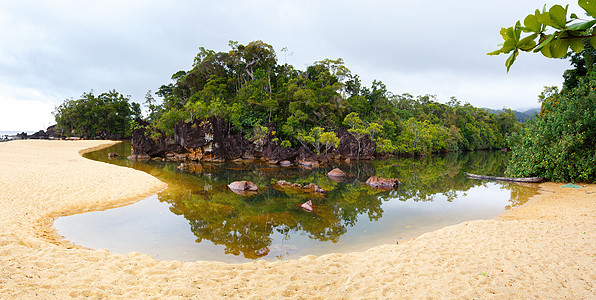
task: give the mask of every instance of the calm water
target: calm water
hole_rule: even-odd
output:
[[[186,172],[178,171],[175,163],[132,162],[125,159],[130,152],[130,143],[123,143],[108,149],[87,154],[88,158],[142,170],[168,183],[168,188],[161,193],[129,206],[59,218],[54,224],[58,231],[73,243],[92,248],[101,248],[124,254],[133,251],[146,253],[156,258],[186,261],[209,260],[232,262],[245,262],[260,258],[271,260],[291,259],[310,254],[318,255],[335,252],[362,251],[377,245],[413,238],[427,232],[468,220],[493,218],[511,207],[524,203],[536,190],[534,186],[477,181],[465,178],[463,172],[502,176],[509,154],[504,152],[472,152],[422,158],[400,158],[345,164],[341,163],[311,170],[294,167],[287,168],[260,163],[241,163],[203,164]],[[398,190],[384,192],[368,188],[363,182],[372,175],[397,178],[402,182]],[[273,183],[281,179],[302,184],[315,183],[329,192],[325,196],[278,188]],[[225,185],[236,180],[250,180],[259,186],[258,194],[250,196],[241,196],[230,191]],[[324,175],[336,166],[348,173],[348,179],[338,184]],[[316,208],[311,214],[302,210],[298,205],[310,199]],[[119,152],[122,158],[107,160],[107,152]]]

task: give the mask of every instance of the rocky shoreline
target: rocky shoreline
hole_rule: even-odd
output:
[[[157,160],[187,162],[199,162],[250,161],[259,159],[274,164],[288,165],[295,164],[303,167],[310,168],[332,161],[363,159],[375,159],[376,143],[367,135],[358,140],[344,128],[340,128],[335,132],[340,141],[337,147],[324,154],[316,154],[304,145],[298,148],[280,146],[276,141],[275,133],[278,129],[275,123],[266,124],[268,131],[265,137],[253,140],[249,140],[233,130],[228,123],[223,119],[212,116],[206,119],[200,119],[176,124],[174,138],[166,138],[162,132],[157,132],[158,138],[153,138],[148,129],[148,123],[139,121],[140,126],[133,130],[131,142],[132,148],[130,160]]]

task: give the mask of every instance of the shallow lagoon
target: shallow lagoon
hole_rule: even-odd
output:
[[[237,263],[262,258],[269,260],[292,259],[311,254],[320,255],[325,253],[363,251],[374,246],[413,238],[427,232],[469,220],[494,218],[512,206],[520,205],[536,192],[537,185],[524,185],[478,181],[465,178],[463,172],[501,176],[509,157],[509,153],[498,151],[483,151],[418,158],[394,158],[385,160],[339,163],[312,170],[295,167],[282,167],[261,162],[239,163],[203,164],[184,172],[177,170],[177,163],[133,162],[125,158],[130,152],[130,143],[122,143],[107,149],[87,154],[88,158],[142,170],[168,183],[168,188],[159,194],[129,206],[59,218],[54,224],[60,234],[76,244],[92,248],[101,248],[124,254],[133,251],[146,253],[158,259],[171,259],[184,261],[211,260]],[[385,192],[371,189],[363,183],[372,175],[398,178],[401,182],[399,189]],[[274,183],[280,179],[303,184],[314,183],[329,191],[324,196],[276,187]],[[251,196],[241,196],[230,191],[225,185],[235,180],[251,180],[259,186],[259,193]],[[348,173],[348,179],[337,184],[324,175],[336,166]],[[310,199],[316,208],[311,214],[300,209],[298,205]],[[121,158],[108,160],[107,152],[118,152]]]

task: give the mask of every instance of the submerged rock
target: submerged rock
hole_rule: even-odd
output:
[[[308,184],[303,186],[301,184],[297,183],[292,183],[284,180],[280,180],[276,182],[276,186],[277,185],[284,188],[293,188],[298,190],[302,190],[303,192],[318,193],[326,193],[326,191],[320,187],[313,183]]]
[[[151,159],[151,156],[144,154],[133,154],[129,156],[126,158],[133,161],[147,161]]]
[[[376,176],[371,176],[366,182],[366,184],[373,188],[380,189],[388,190],[391,189],[397,189],[399,185],[399,180],[394,178],[390,178],[388,179]]]
[[[303,189],[311,191],[317,193],[326,193],[326,191],[320,187],[314,184],[315,183],[311,183],[302,187]]]
[[[258,189],[257,185],[249,181],[236,181],[231,183],[227,186],[232,190],[239,191],[257,191]]]
[[[328,176],[334,178],[345,178],[346,176],[346,174],[341,170],[342,169],[336,168],[327,173]]]
[[[308,201],[300,205],[301,208],[308,212],[312,212],[313,210],[313,208],[311,200]]]

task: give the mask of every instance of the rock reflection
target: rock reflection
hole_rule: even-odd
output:
[[[449,155],[418,158],[397,158],[386,160],[334,163],[320,168],[306,169],[295,166],[281,167],[259,162],[246,163],[188,164],[182,169],[173,163],[153,162],[135,162],[124,159],[130,151],[130,145],[123,143],[110,148],[88,154],[88,158],[107,161],[107,151],[120,153],[120,158],[110,159],[109,163],[127,166],[144,171],[168,183],[168,188],[158,195],[160,201],[168,203],[172,213],[183,216],[188,221],[197,243],[207,240],[217,245],[224,245],[226,254],[241,255],[249,259],[271,256],[282,258],[297,251],[296,245],[273,244],[273,235],[280,235],[287,241],[291,234],[303,234],[314,240],[336,242],[365,215],[371,221],[379,220],[383,215],[383,203],[387,201],[401,201],[430,202],[441,196],[453,202],[460,193],[487,183],[466,178],[463,172],[492,175],[502,175],[509,157],[509,153],[497,152],[454,153]],[[501,183],[501,189],[511,190],[511,198],[507,208],[523,204],[535,191],[527,187],[511,183]],[[400,179],[401,184],[397,190],[382,190],[369,188],[364,182],[371,176]],[[257,193],[239,195],[228,189],[227,185],[234,181],[252,181],[259,187]],[[302,187],[311,184],[321,188],[325,193],[306,192],[301,189],[282,187],[275,183],[284,180]],[[345,180],[335,181],[326,174],[337,167],[346,173]],[[308,201],[312,202],[313,212],[307,212],[299,206]]]

